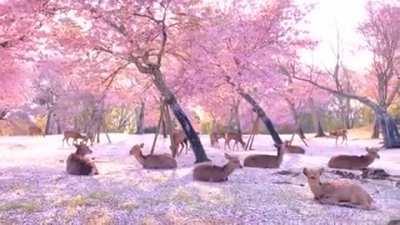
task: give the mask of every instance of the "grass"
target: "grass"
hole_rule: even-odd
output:
[[[39,211],[40,211],[40,207],[38,203],[31,201],[24,201],[26,202],[20,201],[14,201],[16,202],[11,202],[0,204],[0,212],[15,211],[21,211],[27,213],[33,213]]]

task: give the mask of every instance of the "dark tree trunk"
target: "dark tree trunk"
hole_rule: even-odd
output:
[[[320,121],[318,121],[317,124],[318,128],[317,126],[317,132],[315,136],[316,137],[326,137],[326,133],[325,135],[322,125]]]
[[[197,134],[186,115],[178,103],[174,98],[173,100],[167,102],[170,106],[176,118],[179,122],[181,124],[182,128],[186,135],[191,145],[195,155],[196,159],[196,163],[207,161],[210,161],[207,157],[201,142]]]
[[[304,132],[304,131],[300,125],[299,124],[298,130],[298,134],[301,139],[306,139]]]
[[[206,161],[210,161],[208,158],[200,140],[190,121],[175,98],[175,96],[167,86],[164,81],[162,73],[158,68],[152,71],[154,76],[153,82],[164,98],[165,102],[169,105],[176,118],[180,124],[189,141],[193,151],[196,159],[195,163],[198,163]]]
[[[47,119],[45,129],[45,135],[47,135],[51,134],[50,128],[51,130],[51,123],[53,115],[53,114],[52,110],[49,110],[47,114]]]
[[[386,148],[399,148],[400,146],[400,134],[399,134],[397,126],[393,118],[392,118],[386,113],[379,116],[381,126],[384,139],[384,144]]]
[[[378,118],[377,117],[376,115],[375,117],[373,127],[373,131],[371,137],[373,139],[377,139],[379,138],[380,122]]]
[[[144,132],[144,119],[145,107],[145,103],[142,101],[140,105],[139,113],[136,124],[136,134],[143,134]]]
[[[265,126],[268,130],[275,144],[279,146],[283,143],[278,133],[275,129],[270,119],[256,101],[248,94],[239,89],[238,91],[239,95],[240,95],[251,105],[253,110],[261,120],[264,124]]]

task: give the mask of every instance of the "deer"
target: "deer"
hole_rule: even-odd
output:
[[[95,136],[96,136],[95,134],[91,132],[87,132],[86,135],[82,135],[83,142],[84,141],[87,145],[90,141],[90,146],[94,146],[93,145],[95,141]]]
[[[349,207],[364,209],[372,209],[373,198],[358,184],[346,179],[339,179],[325,182],[321,182],[320,178],[323,172],[323,168],[312,169],[310,168],[304,168],[303,173],[307,178],[310,189],[314,196],[314,199],[323,204],[335,205]]]
[[[85,144],[82,141],[79,145],[77,144],[73,144],[76,148],[76,152],[69,155],[67,159],[67,163],[66,168],[68,174],[75,175],[98,175],[99,173],[95,164],[92,160],[86,157],[86,155],[91,154],[92,150]]]
[[[30,126],[28,129],[29,135],[34,136],[44,135],[43,134],[43,133],[41,129],[39,127],[35,126]]]
[[[174,148],[172,144],[171,144],[170,148],[174,154],[179,155],[177,156],[181,155],[184,150],[186,150],[185,154],[188,153],[189,146],[188,141],[188,139],[185,133],[181,130],[176,130],[171,133],[173,141],[175,144],[175,150]]]
[[[82,139],[83,141],[87,141],[87,137],[76,131],[64,131],[63,145],[65,141],[69,146],[69,142],[68,142],[71,137],[73,139],[73,143],[75,143],[79,140],[77,139]]]
[[[238,133],[231,132],[227,132],[226,134],[225,132],[225,143],[224,148],[225,150],[227,145],[228,147],[228,149],[231,150],[230,141],[232,140],[236,141],[234,143],[233,150],[235,149],[235,145],[238,149],[239,148],[238,145],[239,142],[244,150],[245,148],[245,143],[242,138],[242,134]]]
[[[135,157],[138,162],[142,165],[144,169],[173,169],[177,168],[177,162],[171,155],[167,154],[159,154],[143,155],[142,150],[143,146],[144,148],[144,143],[140,143],[142,144],[135,145],[132,147],[129,153]]]
[[[220,133],[215,132],[211,132],[210,135],[210,140],[211,146],[215,146],[219,144],[219,140],[220,138],[224,138],[224,135]]]
[[[368,153],[365,155],[360,156],[348,155],[338,155],[331,158],[328,163],[328,167],[332,168],[347,169],[354,170],[358,170],[366,168],[371,164],[373,163],[375,159],[379,159],[380,157],[378,153],[379,149],[381,148],[370,148],[366,147],[365,149]]]
[[[336,129],[338,130],[331,131],[329,132],[329,136],[335,137],[335,142],[337,146],[338,139],[341,137],[342,139],[342,144],[346,142],[347,144],[347,130],[345,129]]]
[[[280,145],[274,145],[277,149],[277,155],[256,154],[253,154],[246,157],[243,163],[245,167],[268,168],[279,168],[283,160],[283,156],[285,151],[284,143]]]
[[[296,145],[292,145],[291,142],[292,141],[284,141],[284,142],[282,146],[284,149],[285,147],[285,152],[288,153],[301,154],[305,154],[305,150],[301,147]]]
[[[229,176],[237,169],[239,168],[243,168],[238,157],[236,156],[232,156],[228,154],[225,153],[225,157],[228,161],[224,166],[220,166],[209,164],[205,164],[197,165],[193,170],[193,180],[199,181],[212,182],[223,182],[227,181]]]

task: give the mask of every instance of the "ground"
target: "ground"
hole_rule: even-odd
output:
[[[350,138],[348,145],[335,146],[334,140],[329,138],[310,139],[306,155],[285,155],[281,169],[260,169],[246,168],[235,171],[226,183],[193,182],[191,173],[194,159],[191,153],[178,158],[178,169],[163,171],[145,170],[127,153],[133,144],[144,142],[146,152],[150,148],[153,135],[137,135],[111,134],[112,144],[102,143],[93,147],[100,175],[92,177],[71,176],[65,173],[65,160],[74,149],[69,145],[62,146],[61,136],[34,137],[0,137],[0,224],[91,224],[95,225],[110,224],[191,224],[214,224],[218,225],[229,224],[311,224],[315,225],[344,224],[386,224],[391,220],[400,219],[400,189],[393,181],[361,180],[362,186],[373,196],[377,210],[370,211],[332,206],[320,205],[314,201],[305,179],[301,173],[303,166],[325,166],[330,156],[337,154],[362,154],[365,146],[379,146],[379,140],[371,140]],[[381,168],[394,175],[400,175],[400,150],[385,150],[380,153],[381,159],[373,163],[370,167]],[[270,136],[258,135],[255,142],[256,151],[246,152],[240,151],[232,152],[242,159],[248,154],[257,153],[274,153]],[[220,165],[224,163],[222,142],[220,149],[210,147],[208,136],[203,135],[202,140],[209,157],[215,163]],[[160,137],[156,152],[167,152],[169,142]],[[338,178],[327,171],[323,176],[324,180]],[[280,175],[276,172],[288,169],[295,174]]]

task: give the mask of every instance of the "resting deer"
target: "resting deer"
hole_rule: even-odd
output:
[[[143,142],[142,144],[138,145],[134,145],[130,151],[130,155],[133,155],[142,166],[146,169],[172,169],[177,168],[177,163],[175,159],[171,156],[168,154],[162,154],[156,155],[156,154],[143,156],[142,149],[144,146]]]
[[[331,136],[335,137],[335,142],[337,146],[338,139],[341,137],[342,139],[342,144],[346,142],[347,144],[347,130],[345,129],[339,129],[337,130],[336,130],[329,132],[329,136]]]
[[[74,175],[97,175],[98,173],[97,167],[96,167],[95,163],[85,156],[88,154],[92,154],[92,150],[87,146],[83,143],[78,144],[80,145],[74,144],[74,145],[77,149],[75,153],[70,154],[67,160],[67,165],[66,167],[67,173]]]
[[[29,135],[34,136],[43,135],[43,133],[41,129],[39,127],[35,126],[30,126],[28,129]]]
[[[225,158],[229,161],[225,165],[221,167],[221,166],[206,164],[202,164],[195,167],[193,171],[193,179],[198,181],[215,182],[223,182],[228,180],[228,176],[233,173],[235,169],[240,168],[242,168],[239,158],[235,156],[231,156],[225,153]]]
[[[354,207],[364,209],[371,209],[373,200],[369,194],[359,185],[355,183],[350,180],[342,179],[325,182],[321,182],[320,178],[323,172],[323,168],[317,169],[304,168],[303,171],[304,175],[307,177],[308,183],[312,193],[314,194],[314,199],[316,199],[319,203],[324,204],[337,205],[341,206]]]
[[[283,146],[282,144],[282,148],[284,148],[284,150],[287,154],[288,153],[305,154],[305,150],[301,147],[300,146],[292,145],[290,141],[284,141]]]
[[[357,170],[361,169],[366,168],[371,164],[373,163],[375,159],[379,159],[380,158],[378,154],[379,148],[368,148],[368,147],[364,150],[368,151],[366,155],[359,156],[349,155],[341,155],[335,156],[330,159],[328,163],[328,167],[333,168],[348,169]]]
[[[77,139],[83,139],[81,140],[85,141],[87,137],[76,131],[66,131],[64,132],[63,145],[65,141],[69,146],[69,142],[68,142],[71,137],[73,139],[73,143],[75,143],[79,140]]]
[[[245,143],[242,138],[242,134],[238,133],[230,132],[226,133],[225,134],[225,143],[224,148],[225,150],[227,145],[228,147],[228,149],[231,150],[230,141],[233,140],[235,141],[233,146],[233,150],[235,149],[235,145],[238,149],[239,148],[238,145],[239,142],[244,150],[245,148]]]
[[[188,139],[186,135],[182,130],[177,130],[179,131],[174,131],[172,134],[172,138],[175,144],[175,150],[171,144],[170,148],[174,154],[174,155],[178,155],[182,154],[183,150],[186,150],[185,154],[186,153],[187,153],[189,148]]]
[[[246,157],[244,161],[244,166],[247,167],[268,168],[279,168],[283,160],[283,157],[285,149],[283,146],[283,144],[279,146],[275,146],[277,147],[277,155],[256,154],[253,154]]]
[[[215,146],[219,144],[219,140],[220,138],[224,138],[224,135],[220,133],[215,132],[211,132],[210,135],[210,140],[211,146]]]

